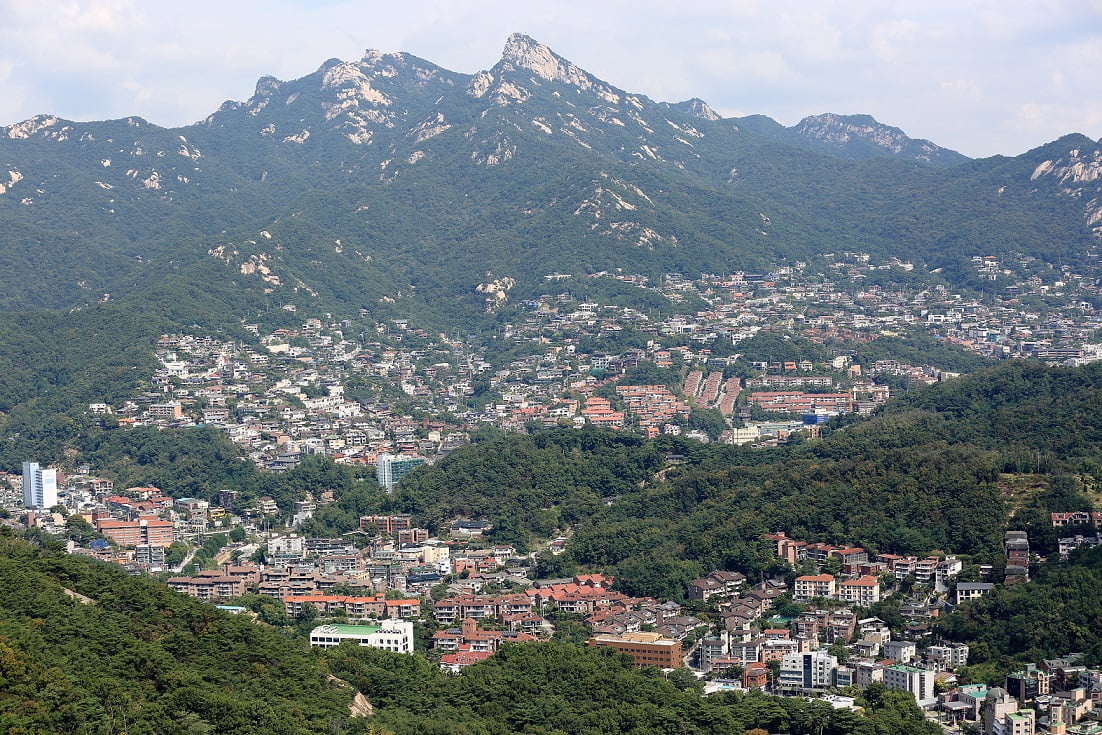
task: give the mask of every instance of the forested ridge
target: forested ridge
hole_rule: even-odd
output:
[[[327,651],[314,650],[270,627],[177,594],[151,579],[131,576],[118,567],[35,546],[4,531],[0,533],[0,728],[12,735],[57,732],[142,735],[210,733],[364,733],[372,735],[507,735],[687,733],[725,735],[757,727],[800,735],[898,735],[935,733],[906,693],[875,690],[864,700],[869,717],[804,700],[728,694],[701,699],[699,682],[684,670],[666,678],[656,669],[638,671],[627,657],[565,643],[513,644],[458,677],[448,676],[421,654],[399,654],[347,644]],[[348,706],[357,691],[374,707],[372,716],[353,718]]]
[[[724,735],[756,729],[800,735],[922,735],[938,733],[939,727],[925,721],[909,693],[874,690],[862,701],[868,716],[797,698],[775,698],[756,693],[723,693],[700,698],[700,683],[684,669],[665,677],[657,669],[637,670],[626,657],[604,650],[587,649],[564,643],[509,644],[488,661],[466,669],[461,677],[444,676],[439,668],[417,659],[398,661],[383,652],[345,648],[332,649],[327,658],[334,671],[379,704],[378,723],[398,735],[425,733],[487,735],[526,733],[533,735],[671,734]]]
[[[554,429],[473,445],[409,477],[391,502],[430,524],[458,514],[498,518],[497,538],[523,545],[557,527],[571,526],[574,533],[565,556],[555,561],[561,571],[573,564],[614,570],[626,591],[677,598],[689,580],[717,567],[758,574],[772,565],[772,551],[759,537],[769,531],[784,531],[794,538],[858,545],[879,552],[922,554],[937,550],[988,563],[999,559],[1004,532],[1013,519],[1036,536],[1044,553],[1054,541],[1046,512],[1087,508],[1102,458],[1097,437],[1102,429],[1102,365],[1057,369],[1016,361],[906,395],[869,420],[828,427],[826,438],[763,450],[662,437],[646,441],[598,429]],[[1036,488],[1032,494],[1013,492],[1022,483]],[[682,459],[668,465],[665,458],[674,454]]]
[[[0,530],[0,722],[7,733],[73,732],[78,733],[287,733],[327,732],[331,717],[344,719],[353,693],[334,684],[303,642],[289,640],[273,628],[257,625],[244,616],[234,616],[174,592],[150,578],[132,577],[120,567],[69,555],[55,549],[35,547]]]

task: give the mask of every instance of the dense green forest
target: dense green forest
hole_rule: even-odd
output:
[[[1072,651],[1085,653],[1087,662],[1102,663],[1102,548],[1076,550],[1065,563],[1054,557],[1037,567],[1031,581],[1023,584],[996,588],[990,594],[957,607],[952,614],[939,620],[937,628],[946,638],[970,643],[969,662],[989,672],[999,672],[1010,668],[1011,662],[1034,662],[1063,655]]]
[[[634,491],[660,468],[664,460],[654,443],[630,434],[605,431],[563,429],[537,433],[532,436],[514,435],[456,450],[436,467],[411,474],[401,484],[393,499],[394,508],[413,513],[432,530],[438,530],[444,521],[459,517],[488,518],[494,522],[494,540],[519,544],[521,548],[529,548],[532,535],[545,538],[558,530],[587,520],[601,505],[602,499]]]
[[[353,692],[334,684],[303,643],[289,640],[274,629],[253,624],[246,616],[233,616],[175,592],[148,578],[130,576],[123,568],[29,545],[5,530],[0,537],[0,730],[11,733],[74,732],[161,735],[165,733],[328,733],[332,720],[346,721]]]

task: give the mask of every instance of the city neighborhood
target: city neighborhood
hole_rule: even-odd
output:
[[[347,641],[400,653],[426,649],[451,674],[491,657],[501,646],[558,637],[620,652],[640,667],[691,671],[707,681],[706,691],[752,690],[825,699],[837,707],[853,707],[856,693],[874,686],[905,691],[948,730],[970,722],[983,733],[1100,733],[1096,718],[1102,707],[1102,671],[1080,665],[1077,652],[1031,664],[992,687],[957,679],[969,662],[969,646],[937,638],[937,617],[1005,585],[1024,583],[1037,559],[1024,532],[1010,530],[1004,540],[1006,568],[973,567],[945,550],[907,557],[765,533],[760,540],[789,574],[756,580],[721,568],[688,584],[680,601],[626,596],[602,571],[542,580],[535,573],[539,557],[560,554],[567,538],[551,539],[532,553],[488,542],[486,518],[453,518],[435,534],[406,514],[362,515],[355,530],[335,538],[307,537],[297,529],[335,497],[326,490],[282,505],[270,496],[243,498],[229,488],[210,498],[186,497],[177,488],[121,487],[84,465],[65,472],[27,460],[22,473],[1,478],[8,523],[69,537],[69,550],[159,578],[176,591],[273,624],[309,623],[309,645],[326,648]],[[802,263],[763,274],[704,275],[695,280],[671,273],[653,287],[645,277],[603,273],[592,280],[645,291],[671,305],[699,304],[700,310],[641,311],[571,295],[571,277],[554,273],[545,280],[559,291],[522,304],[525,317],[489,339],[430,333],[407,320],[313,319],[263,335],[251,324],[255,342],[174,333],[161,336],[147,389],[120,404],[89,404],[90,419],[110,428],[206,426],[223,433],[260,469],[285,473],[313,454],[365,468],[386,493],[482,432],[594,426],[653,437],[665,434],[733,444],[766,445],[812,437],[834,415],[872,413],[904,381],[931,383],[956,377],[953,371],[842,352],[814,359],[739,351],[748,340],[783,332],[814,346],[841,339],[857,344],[912,328],[982,358],[1030,357],[1071,366],[1101,359],[1093,279],[1066,271],[1046,282],[1030,260],[972,259],[977,279],[1023,275],[989,300],[965,299],[941,287],[916,291],[875,285],[878,272],[908,268],[847,252],[830,258],[831,280],[806,274]],[[1060,540],[1060,555],[1102,543],[1102,512],[1052,513],[1052,527],[1079,531]],[[77,517],[96,540],[78,542],[71,534]],[[901,598],[885,621],[883,602]]]

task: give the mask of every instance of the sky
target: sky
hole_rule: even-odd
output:
[[[668,103],[699,97],[725,117],[762,113],[788,126],[818,113],[864,114],[970,156],[1016,155],[1072,132],[1102,138],[1102,0],[567,0],[77,0],[0,0],[0,127],[44,113],[79,122],[137,116],[170,128],[204,119],[226,100],[247,100],[262,75],[288,80],[311,74],[327,59],[358,60],[367,49],[410,53],[452,71],[471,74],[494,66],[510,33],[523,32],[612,86]]]

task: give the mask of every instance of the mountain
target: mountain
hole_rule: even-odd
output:
[[[0,294],[0,309],[73,309],[106,300],[134,303],[182,323],[222,324],[253,317],[278,303],[337,313],[360,307],[381,313],[416,314],[440,324],[468,324],[509,298],[541,292],[546,273],[584,274],[619,268],[640,273],[748,270],[843,249],[897,257],[956,277],[962,257],[1019,251],[1053,262],[1074,262],[1096,244],[1102,217],[1100,145],[1082,136],[1069,136],[1017,157],[972,160],[864,116],[818,115],[788,128],[762,116],[724,120],[702,101],[659,103],[604,82],[527,36],[514,33],[494,67],[473,75],[456,73],[409,54],[369,51],[357,62],[332,59],[297,81],[262,77],[249,100],[228,102],[196,125],[166,130],[137,117],[85,124],[43,115],[0,130],[0,263],[10,272],[34,275],[15,279]]]
[[[789,130],[805,139],[812,146],[819,148],[828,148],[856,159],[869,158],[887,154],[907,159],[939,165],[954,165],[969,160],[966,156],[936,145],[927,140],[916,140],[909,138],[900,128],[884,125],[867,115],[842,116],[831,113],[806,117]]]

